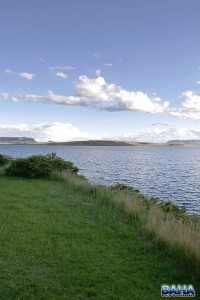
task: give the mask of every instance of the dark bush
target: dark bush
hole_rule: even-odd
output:
[[[53,170],[57,171],[61,171],[65,170],[71,173],[77,173],[79,169],[75,166],[74,165],[72,162],[68,161],[65,160],[57,156],[56,153],[50,153],[52,154],[47,154],[46,157],[47,157],[49,161],[51,161],[53,168]]]
[[[182,208],[178,206],[171,201],[168,201],[164,202],[160,204],[159,205],[162,210],[166,213],[172,213],[175,217],[180,218],[185,218],[186,216],[186,209],[184,208]]]
[[[0,166],[2,166],[6,165],[10,163],[11,160],[12,162],[13,158],[11,156],[0,154]]]
[[[117,183],[116,185],[112,186],[111,187],[112,190],[120,191],[124,191],[136,193],[140,193],[140,192],[139,190],[127,185],[123,183]]]
[[[139,196],[138,198],[140,202],[144,205],[145,208],[149,210],[152,206],[157,205],[159,206],[162,211],[166,214],[170,213],[170,214],[174,215],[177,219],[181,219],[180,218],[185,220],[187,219],[186,210],[185,208],[182,208],[178,206],[171,201],[161,202],[160,203],[159,198],[155,197],[151,197],[150,199],[141,194],[139,190],[127,185],[123,183],[117,183],[116,185],[112,186],[111,185],[111,189],[117,191],[121,191],[126,192],[133,195],[134,196]]]
[[[72,162],[66,161],[58,156],[57,157],[55,153],[50,153],[52,154],[42,155],[35,155],[25,158],[20,158],[13,160],[6,170],[6,174],[9,175],[14,176],[18,176],[32,178],[45,178],[51,175],[53,171],[66,171],[72,173],[77,173],[78,169]]]

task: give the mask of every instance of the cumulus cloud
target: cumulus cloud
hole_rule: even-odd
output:
[[[91,106],[110,111],[131,110],[136,111],[140,111],[154,113],[159,113],[164,112],[167,108],[169,104],[168,102],[162,103],[158,97],[150,97],[146,94],[142,92],[127,91],[118,86],[114,84],[108,84],[103,77],[99,77],[94,79],[91,79],[86,76],[80,76],[78,82],[75,87],[75,96],[64,96],[56,95],[51,92],[50,91],[48,99],[53,102],[66,104],[73,105],[82,105]],[[39,96],[38,100],[41,99]]]
[[[23,73],[19,73],[18,76],[22,78],[24,78],[28,80],[33,80],[35,76],[36,75],[29,73],[25,72]]]
[[[126,90],[114,84],[108,84],[103,77],[99,77],[94,79],[91,79],[86,76],[80,76],[77,84],[75,88],[76,93],[81,100],[88,106],[96,106],[102,109],[110,111],[118,111],[125,110],[140,111],[154,113],[160,113],[165,111],[169,105],[169,102],[162,102],[159,98],[154,96],[150,97],[146,94],[140,91],[135,92]]]
[[[45,95],[27,94],[22,97],[26,100],[38,102],[50,102],[58,104],[95,107],[103,110],[112,111],[121,111],[125,110],[146,112],[151,113],[162,113],[168,109],[169,103],[167,102],[162,102],[160,98],[156,96],[149,97],[148,95],[140,91],[135,92],[126,90],[114,84],[108,84],[103,77],[99,77],[91,79],[86,76],[80,76],[79,81],[75,86],[75,94],[72,96],[68,96],[58,95],[50,91]]]
[[[13,71],[9,69],[6,69],[5,72],[6,74],[11,75],[12,75],[22,78],[29,80],[33,80],[36,75],[32,74],[33,73],[24,72],[18,73]]]
[[[53,122],[48,122],[50,123],[45,122],[45,123],[24,124],[12,125],[0,125],[0,136],[15,137],[23,137],[23,136],[35,138],[38,141],[45,141],[52,140],[57,142],[62,141],[85,140],[89,139],[92,137],[86,132],[81,130],[77,127],[69,123]]]
[[[63,72],[56,72],[55,74],[56,76],[61,78],[66,79],[68,78],[67,74],[66,74]]]
[[[200,81],[197,81],[197,85],[200,85]]]
[[[171,109],[170,114],[176,117],[179,117],[185,119],[189,118],[195,120],[199,120],[200,118],[200,94],[196,93],[192,91],[187,91],[182,94],[185,99],[182,103],[181,107],[179,108],[175,108]]]
[[[39,141],[47,141],[52,140],[56,142],[66,141],[87,140],[95,139],[110,140],[138,141],[147,142],[165,142],[169,140],[176,139],[200,139],[200,129],[194,128],[186,129],[188,128],[174,127],[154,127],[150,129],[142,131],[134,132],[126,132],[123,134],[109,134],[106,132],[102,133],[97,136],[95,132],[93,133],[89,133],[69,123],[55,122],[44,122],[42,123],[23,124],[9,125],[0,125],[0,136],[15,137],[31,137]]]
[[[9,98],[9,94],[7,93],[0,93],[0,100],[8,100]]]
[[[119,139],[129,141],[151,142],[166,142],[170,140],[179,139],[200,139],[200,129],[195,128],[194,130],[193,128],[189,129],[180,127],[171,127],[169,128],[158,127],[148,130],[139,132],[131,133],[133,132],[126,133],[120,137],[118,137]]]

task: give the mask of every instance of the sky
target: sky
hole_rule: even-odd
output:
[[[70,0],[0,0],[0,136],[22,136],[34,138],[38,141],[67,141],[97,139],[156,142],[165,142],[172,139],[200,139],[200,0],[192,0]]]

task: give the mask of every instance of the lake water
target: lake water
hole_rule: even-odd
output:
[[[23,157],[35,154],[44,154],[56,152],[58,156],[75,163],[80,169],[79,173],[84,175],[91,181],[111,185],[120,182],[127,184],[139,189],[145,195],[149,197],[154,196],[158,197],[162,200],[170,199],[180,206],[185,206],[189,214],[196,214],[200,215],[200,147],[142,147],[138,146],[136,147],[122,146],[118,147],[112,146],[108,147],[102,146],[61,146],[39,145],[0,145],[0,153],[10,155],[14,157]]]

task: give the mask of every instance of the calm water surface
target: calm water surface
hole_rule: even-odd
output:
[[[149,197],[154,196],[158,197],[163,200],[171,199],[178,205],[186,207],[187,211],[192,214],[200,214],[200,147],[136,147],[122,146],[118,147],[92,146],[59,146],[37,145],[0,145],[0,153],[7,154],[16,157],[23,157],[35,154],[46,154],[52,152],[56,152],[58,156],[62,157],[67,160],[73,161],[80,169],[80,174],[84,175],[91,181],[110,185],[118,182],[122,182],[137,188],[144,194]]]

